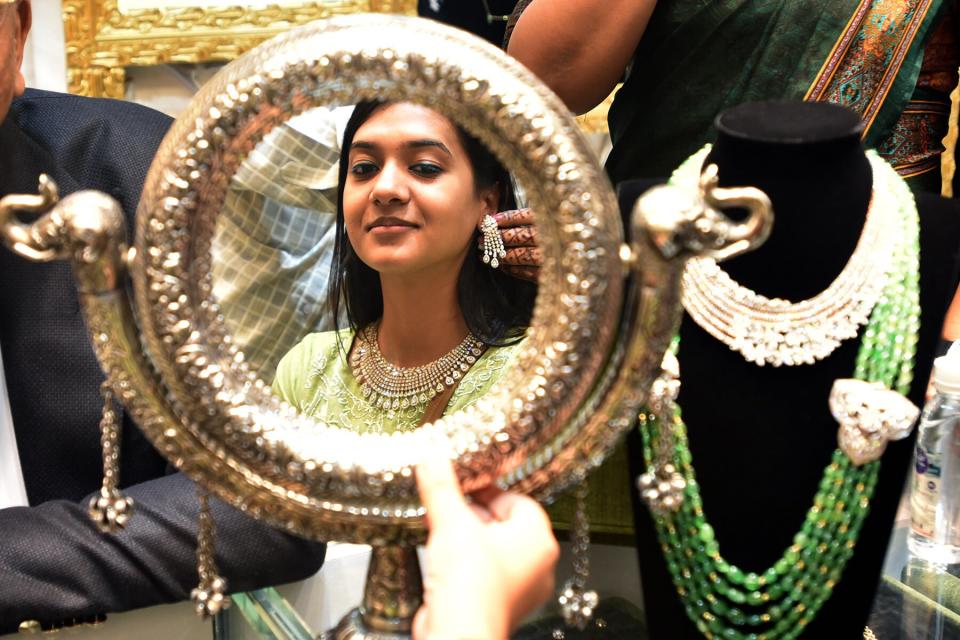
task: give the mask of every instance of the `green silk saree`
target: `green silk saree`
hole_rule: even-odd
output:
[[[950,106],[947,93],[918,85],[926,45],[947,3],[937,0],[668,0],[659,3],[637,49],[624,85],[615,98],[608,118],[614,148],[606,165],[615,184],[628,178],[665,176],[705,143],[713,139],[713,119],[725,109],[749,101],[779,99],[828,101],[856,110],[864,122],[864,143],[877,149],[905,177],[923,180],[939,191],[940,140],[946,132]]]

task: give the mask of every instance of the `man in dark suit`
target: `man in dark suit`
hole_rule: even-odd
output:
[[[81,315],[71,268],[65,262],[31,263],[0,248],[0,352],[19,460],[29,506],[0,508],[0,635],[15,631],[23,621],[37,620],[45,627],[73,624],[107,613],[185,599],[198,580],[195,563],[197,508],[196,486],[181,474],[168,474],[168,466],[128,419],[123,423],[121,483],[136,502],[136,513],[123,532],[113,535],[100,534],[86,514],[86,497],[99,489],[102,468],[98,425],[102,404],[98,390],[102,380]],[[56,181],[62,195],[84,188],[100,189],[119,200],[131,224],[148,165],[170,122],[167,117],[134,104],[25,90],[19,68],[31,16],[29,0],[0,0],[0,197],[12,193],[36,193],[39,175],[46,172]],[[235,592],[303,578],[315,572],[323,561],[324,545],[307,542],[268,527],[215,500],[210,501],[217,527],[217,562]]]

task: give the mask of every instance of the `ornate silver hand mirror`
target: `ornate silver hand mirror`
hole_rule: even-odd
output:
[[[0,201],[0,220],[7,245],[30,259],[71,258],[76,266],[88,327],[112,389],[161,452],[187,474],[222,499],[271,524],[314,539],[374,544],[365,606],[344,620],[335,637],[386,637],[406,633],[419,601],[419,576],[411,546],[425,540],[424,522],[412,471],[426,447],[440,443],[450,451],[466,492],[494,483],[547,500],[601,463],[643,405],[679,318],[679,278],[687,258],[720,252],[736,241],[742,249],[745,225],[730,222],[716,211],[726,197],[705,184],[697,194],[664,188],[634,209],[631,244],[625,244],[617,201],[571,115],[554,95],[518,63],[471,35],[424,20],[376,15],[338,17],[295,29],[258,47],[221,71],[197,96],[166,137],[151,168],[139,207],[134,247],[126,250],[120,209],[105,196],[85,192],[63,198],[12,196]],[[213,291],[211,247],[230,181],[248,155],[272,128],[311,108],[347,105],[374,98],[423,104],[449,117],[490,148],[523,188],[536,215],[543,261],[532,322],[517,362],[487,395],[470,407],[406,434],[361,435],[300,416],[277,399],[237,347]],[[409,568],[408,583],[383,591],[392,561]],[[13,221],[13,210],[53,210],[30,228]],[[133,304],[128,300],[123,274],[132,280]],[[106,487],[107,503],[119,497]]]

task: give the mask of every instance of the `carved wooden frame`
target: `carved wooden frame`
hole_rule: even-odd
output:
[[[254,9],[239,6],[223,8],[192,7],[173,9],[142,9],[124,13],[119,10],[118,0],[62,0],[67,61],[68,89],[70,93],[89,96],[123,98],[126,67],[176,63],[192,63],[232,60],[263,41],[294,26],[335,15],[366,12],[416,14],[416,0],[339,0],[335,3],[312,2],[294,6],[270,6]]]

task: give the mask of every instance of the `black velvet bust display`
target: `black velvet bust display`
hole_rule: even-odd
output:
[[[684,317],[680,331],[681,393],[679,397],[704,506],[725,559],[747,571],[762,572],[778,559],[801,527],[837,441],[837,424],[829,412],[828,397],[834,379],[852,377],[859,339],[846,341],[826,359],[812,365],[778,368],[751,364]],[[756,251],[725,262],[724,268],[736,281],[763,295],[798,301],[822,292],[843,269],[859,238],[871,195],[872,173],[860,141],[861,126],[855,114],[825,103],[754,103],[731,110],[718,118],[718,139],[708,161],[717,163],[721,186],[751,185],[763,189],[774,203],[775,223],[769,240]],[[832,595],[802,636],[806,638],[860,638],[880,576],[885,552],[912,453],[913,438],[890,444],[883,457],[879,481],[854,555]],[[920,279],[921,327],[910,398],[921,405],[944,315],[957,283],[958,249],[960,245],[960,207],[952,201],[920,195]],[[701,638],[686,616],[663,560],[649,513],[633,491],[637,546],[649,629],[653,639]],[[626,212],[651,181],[631,181],[620,186],[620,204]],[[632,478],[643,472],[640,440],[635,430],[628,437]]]

